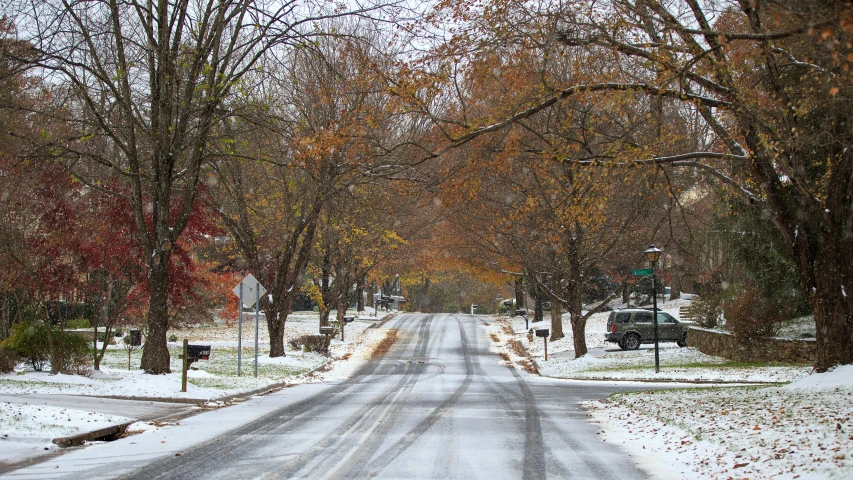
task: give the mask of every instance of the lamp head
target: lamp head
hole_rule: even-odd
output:
[[[659,260],[662,250],[659,249],[652,244],[648,249],[644,252],[651,263],[655,263]]]

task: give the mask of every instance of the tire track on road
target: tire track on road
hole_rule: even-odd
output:
[[[346,393],[353,394],[370,388],[370,382],[363,382],[363,378],[370,378],[384,362],[389,353],[401,356],[407,349],[396,345],[392,350],[376,360],[370,361],[360,368],[354,376],[312,397],[288,406],[285,412],[278,410],[218,438],[197,446],[183,453],[180,459],[169,458],[151,465],[123,478],[146,480],[154,478],[171,478],[184,475],[196,475],[205,470],[206,466],[215,464],[220,460],[224,451],[232,458],[250,458],[258,450],[257,441],[246,440],[247,437],[261,437],[273,435],[281,435],[314,421],[318,414],[317,409],[334,401],[334,398]],[[348,418],[346,422],[326,437],[327,441],[338,432],[347,430],[378,407],[373,401]],[[408,381],[415,367],[411,365],[404,373],[402,378],[391,390],[398,387]],[[416,321],[418,317],[404,316],[395,323],[400,328]],[[423,351],[428,339],[420,335],[414,351]],[[429,330],[431,318],[421,324],[421,333]],[[264,469],[259,475],[269,473],[269,469]],[[376,397],[386,397],[388,394],[381,394]],[[249,472],[242,471],[240,477]],[[225,472],[218,471],[219,476]]]

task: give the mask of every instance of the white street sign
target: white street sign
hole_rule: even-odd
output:
[[[257,298],[264,295],[267,292],[263,285],[260,285],[256,278],[250,273],[231,291],[239,298],[240,296],[240,287],[242,284],[243,296],[242,294],[244,308],[251,308],[255,305]],[[256,287],[259,291],[257,294],[255,290]]]

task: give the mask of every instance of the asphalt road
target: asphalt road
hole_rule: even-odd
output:
[[[353,377],[325,391],[172,458],[148,466],[124,478],[151,480],[157,478],[261,478],[265,479],[436,478],[536,479],[553,478],[628,479],[645,477],[623,453],[612,447],[603,448],[578,401],[605,397],[614,390],[610,387],[572,387],[563,382],[526,377],[500,363],[500,357],[489,350],[490,343],[480,325],[487,318],[461,315],[401,315],[387,326],[398,330],[398,341],[381,360],[369,363]]]
[[[491,318],[466,315],[411,315],[399,315],[384,326],[398,331],[396,344],[381,358],[369,361],[347,380],[319,385],[304,385],[216,411],[190,417],[177,426],[70,453],[52,461],[11,473],[8,478],[32,479],[61,478],[98,479],[324,479],[378,478],[505,479],[629,479],[646,478],[625,452],[600,440],[579,402],[606,397],[619,388],[606,384],[568,382],[523,374],[507,366],[493,350],[482,324]]]

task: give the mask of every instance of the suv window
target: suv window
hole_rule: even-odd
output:
[[[625,323],[629,323],[630,319],[630,313],[617,313],[615,317],[615,323],[623,324]]]
[[[675,319],[671,316],[665,313],[658,313],[658,323],[668,323],[672,324],[676,323]]]
[[[634,323],[653,323],[653,317],[651,312],[637,312],[634,317]]]

